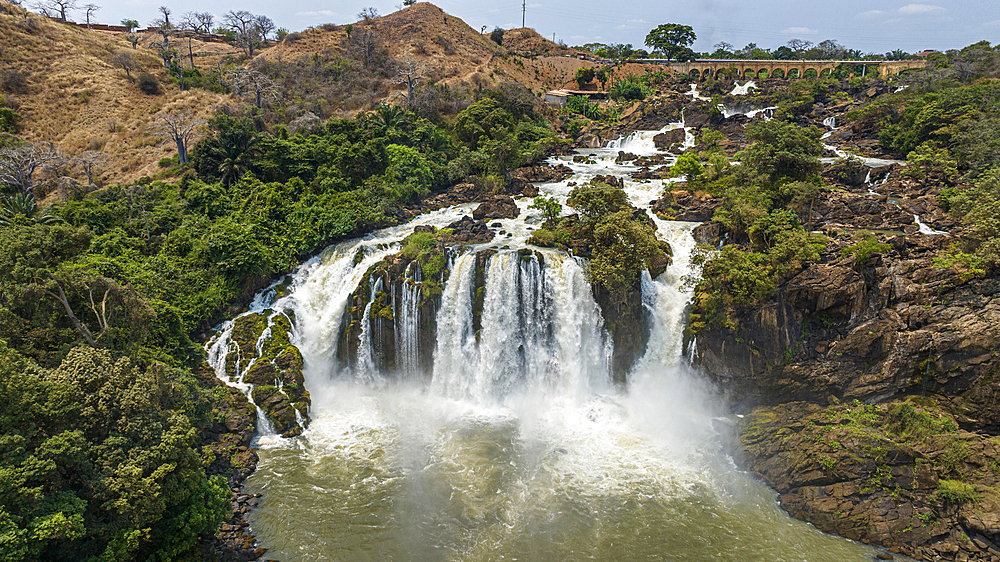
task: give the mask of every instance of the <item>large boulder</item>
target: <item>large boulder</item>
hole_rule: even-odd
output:
[[[545,163],[540,163],[530,166],[526,166],[519,168],[512,173],[512,177],[521,181],[539,183],[552,182],[564,180],[572,175],[572,170],[564,164],[559,164],[555,166]]]
[[[502,195],[497,195],[482,203],[473,211],[472,216],[476,221],[483,220],[493,219],[516,218],[520,211],[515,202],[510,196]]]
[[[495,234],[487,225],[485,221],[477,221],[468,216],[464,216],[463,218],[448,225],[447,228],[453,230],[452,240],[457,243],[470,244],[488,243],[494,238]]]
[[[685,131],[682,127],[677,129],[673,129],[656,135],[653,138],[654,145],[661,150],[666,150],[677,144],[682,144],[685,139]]]

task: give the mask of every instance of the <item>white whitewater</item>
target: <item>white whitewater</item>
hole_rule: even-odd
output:
[[[510,236],[453,253],[441,291],[432,372],[421,374],[418,340],[422,288],[419,268],[410,268],[399,291],[391,289],[396,308],[396,372],[370,376],[337,360],[337,344],[349,296],[376,262],[399,251],[399,242],[418,225],[445,226],[471,211],[471,204],[420,216],[411,223],[336,245],[294,272],[286,296],[262,295],[253,309],[286,312],[294,321],[293,343],[303,352],[307,388],[312,396],[309,427],[297,439],[261,438],[260,463],[246,490],[264,494],[260,507],[251,513],[251,525],[268,556],[287,562],[331,560],[692,560],[841,562],[870,560],[872,551],[790,519],[776,505],[773,492],[736,470],[723,445],[714,395],[683,358],[683,326],[698,270],[692,224],[654,218],[658,236],[672,246],[673,262],[656,280],[644,275],[641,294],[649,315],[650,343],[630,375],[627,390],[611,384],[611,340],[587,280],[584,261],[557,250],[526,246],[524,241],[542,220],[524,199],[519,218],[496,220]],[[573,178],[537,187],[563,203],[575,183],[608,172],[625,178],[625,190],[633,204],[645,210],[670,182],[635,182],[627,176],[638,167],[614,162],[617,150],[654,154],[647,144],[658,131],[643,131],[619,140],[616,145],[584,152],[589,162],[560,161],[575,170]],[[228,337],[225,324],[209,349],[221,378],[239,383],[224,372]],[[495,251],[482,265],[485,287],[476,295],[477,250]]]
[[[407,267],[404,273],[404,281],[401,287],[400,304],[394,331],[395,337],[396,361],[401,376],[411,380],[418,375],[420,366],[419,357],[419,310],[422,297],[422,273],[418,262],[411,262]]]
[[[751,119],[761,116],[767,121],[772,119],[777,106],[771,106],[763,108],[752,109],[740,108],[731,109],[723,104],[718,104],[718,108],[725,119],[727,119],[736,115],[743,115],[750,119]]]
[[[917,224],[920,233],[926,235],[948,235],[949,233],[945,231],[936,230],[921,221],[919,215],[913,214],[915,224]]]
[[[690,95],[695,100],[707,101],[711,101],[711,97],[702,96],[698,89],[697,83],[691,83],[689,92],[685,92],[685,95]]]
[[[622,136],[607,143],[606,148],[615,151],[621,151],[634,154],[638,156],[650,156],[659,153],[652,138],[658,135],[672,130],[685,129],[685,136],[684,147],[693,146],[694,135],[685,125],[683,121],[677,123],[671,123],[660,129],[655,131],[642,130],[633,132],[626,136]]]
[[[751,80],[742,85],[737,82],[734,83],[735,85],[733,89],[730,93],[732,95],[747,95],[751,89],[758,89],[756,84],[753,80]]]
[[[823,125],[831,129],[836,129],[836,117],[834,116],[830,116],[832,117],[828,117],[823,120]]]

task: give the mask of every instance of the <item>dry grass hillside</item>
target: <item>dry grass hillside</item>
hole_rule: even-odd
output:
[[[95,179],[98,184],[129,181],[159,172],[158,161],[175,153],[175,148],[149,130],[159,112],[189,112],[197,118],[209,118],[218,104],[227,102],[230,97],[199,90],[181,91],[169,82],[164,68],[153,52],[140,46],[136,51],[122,36],[95,32],[55,22],[0,1],[0,65],[3,81],[3,94],[22,116],[20,135],[27,140],[51,142],[68,157],[76,157],[88,150],[104,152],[110,161],[99,169]],[[124,71],[111,63],[114,55],[121,51],[131,52],[141,68],[155,76],[161,84],[161,95],[145,95],[134,82],[127,79]],[[215,49],[222,56],[228,45],[196,45],[199,51]],[[196,65],[207,65],[210,58],[196,57]]]
[[[0,0],[0,94],[21,114],[20,134],[25,140],[51,142],[68,157],[79,157],[85,150],[105,153],[109,161],[96,169],[95,180],[98,185],[132,181],[163,172],[157,162],[176,153],[173,145],[150,129],[163,112],[189,112],[195,119],[208,119],[221,104],[239,105],[232,97],[199,89],[183,91],[170,82],[165,68],[144,39],[135,50],[122,35],[93,31],[52,21]],[[412,59],[423,65],[426,78],[442,84],[487,87],[505,81],[518,81],[536,93],[570,84],[578,67],[593,64],[575,59],[571,50],[544,39],[532,29],[506,29],[502,46],[431,3],[419,3],[388,15],[354,23],[352,32],[373,31],[394,60]],[[326,25],[290,35],[285,41],[261,50],[257,58],[277,65],[317,54],[341,55],[347,34],[344,26]],[[229,44],[192,42],[195,63],[204,72],[223,60],[248,62]],[[349,112],[337,111],[345,116],[367,106],[395,99],[404,85],[384,84],[372,90],[379,94]],[[144,70],[160,80],[161,94],[144,95],[133,78]],[[113,59],[118,52],[129,52],[138,64],[131,81]],[[177,39],[175,43],[186,67],[188,40]],[[83,172],[67,167],[61,172],[82,181]]]
[[[388,49],[390,56],[398,60],[410,58],[425,66],[428,77],[436,82],[454,85],[461,84],[488,85],[510,80],[518,81],[535,92],[561,86],[571,79],[582,62],[571,57],[573,51],[550,41],[528,28],[506,30],[502,47],[491,40],[489,33],[482,34],[457,17],[447,14],[435,5],[422,2],[388,15],[354,23],[352,32],[372,31]],[[347,36],[346,26],[329,24],[290,35],[284,42],[260,53],[260,57],[273,61],[327,52],[341,53]]]

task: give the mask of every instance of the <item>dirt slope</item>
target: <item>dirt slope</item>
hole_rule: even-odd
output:
[[[89,149],[106,153],[111,160],[97,172],[96,183],[129,181],[160,172],[158,160],[172,155],[176,150],[148,129],[159,111],[188,111],[200,118],[210,117],[216,105],[226,102],[230,97],[199,90],[181,91],[169,82],[164,68],[153,52],[140,46],[136,51],[122,36],[96,32],[58,23],[24,11],[0,1],[0,66],[5,77],[5,96],[21,115],[20,136],[28,140],[51,142],[67,156],[74,157]],[[151,96],[143,94],[134,82],[128,80],[124,71],[112,65],[112,57],[119,51],[131,52],[141,68],[158,78],[163,93]],[[221,54],[230,47],[216,44],[208,46],[194,42],[195,51],[214,49]],[[196,57],[196,66],[203,67],[212,64],[207,57]]]
[[[502,47],[491,40],[489,34],[481,34],[459,18],[449,15],[433,4],[422,2],[388,15],[354,23],[352,31],[371,30],[388,49],[391,57],[398,59],[411,58],[425,65],[434,81],[449,84],[467,83],[485,86],[514,79],[536,92],[562,86],[575,75],[576,68],[587,64],[572,57],[573,51],[550,41],[528,28],[505,30]],[[347,34],[345,25],[327,25],[303,31],[258,55],[269,60],[304,56],[329,51],[340,53]]]

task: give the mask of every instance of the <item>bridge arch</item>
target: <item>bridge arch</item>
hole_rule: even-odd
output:
[[[781,68],[775,68],[771,74],[772,79],[773,78],[778,78],[782,79],[786,78],[785,71]]]
[[[769,78],[770,74],[769,70],[765,68],[760,68],[755,74],[755,78],[757,79],[764,80],[768,78]]]
[[[819,71],[818,75],[821,77],[828,77],[832,76],[833,70],[833,68],[827,67],[825,68],[821,68]]]
[[[818,76],[818,73],[816,69],[811,67],[805,69],[802,76],[804,78],[814,78]]]
[[[697,68],[693,68],[688,72],[688,76],[689,78],[694,80],[698,80],[702,77],[700,72]]]

